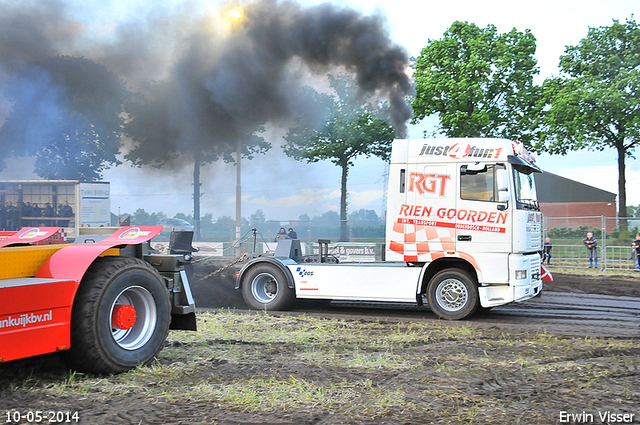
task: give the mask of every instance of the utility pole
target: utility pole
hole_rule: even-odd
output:
[[[201,232],[200,231],[200,169],[201,165],[196,153],[194,156],[194,171],[193,175],[194,187],[194,195],[193,193],[194,201],[194,241],[200,241]]]
[[[242,143],[241,137],[239,135],[237,143],[236,166],[237,167],[236,171],[237,173],[236,177],[237,181],[236,188],[236,233],[235,237],[237,243],[240,239],[241,213],[241,198],[242,194],[241,185],[241,165]],[[236,250],[236,255],[237,257],[241,255],[241,249],[239,245],[237,245]]]

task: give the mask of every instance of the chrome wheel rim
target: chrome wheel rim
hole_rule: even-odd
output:
[[[276,297],[278,290],[278,283],[275,277],[269,273],[261,273],[254,278],[251,284],[252,294],[257,301],[264,304],[271,302]]]
[[[116,308],[123,305],[130,305],[135,309],[136,319],[134,326],[129,329],[121,329],[111,324],[112,335],[116,343],[122,348],[126,350],[135,350],[144,346],[150,339],[155,329],[157,321],[157,311],[153,296],[147,289],[140,286],[132,286],[123,290],[116,298],[111,307],[109,318],[111,319]]]
[[[439,283],[436,289],[436,299],[440,307],[447,311],[452,312],[462,309],[468,301],[469,295],[467,288],[462,282],[456,279],[446,279]]]

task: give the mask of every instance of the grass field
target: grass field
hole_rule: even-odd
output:
[[[0,393],[5,409],[73,409],[80,412],[81,423],[94,424],[111,423],[196,423],[219,424],[244,423],[399,424],[558,424],[561,412],[605,412],[637,414],[640,397],[640,339],[578,338],[559,337],[545,332],[520,332],[470,324],[435,321],[419,322],[376,320],[348,320],[306,315],[272,315],[260,312],[250,314],[221,310],[199,314],[199,332],[173,331],[155,363],[117,376],[89,376],[67,371],[54,356],[45,361],[32,359],[0,366]]]

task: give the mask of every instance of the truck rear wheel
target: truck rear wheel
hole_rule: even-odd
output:
[[[270,264],[259,264],[249,269],[243,278],[242,283],[242,291],[243,297],[247,305],[254,309],[279,310],[287,310],[291,308],[295,300],[295,294],[293,290],[289,288],[284,274],[276,265]]]
[[[430,308],[433,312],[441,318],[449,320],[458,320],[465,319],[473,315],[479,305],[479,297],[477,287],[472,278],[466,273],[462,271],[449,269],[441,271],[432,278],[427,288],[427,301]]]
[[[93,373],[120,373],[151,361],[163,347],[169,330],[170,320],[170,304],[168,292],[162,278],[156,270],[147,263],[135,258],[113,257],[104,257],[96,260],[87,271],[81,283],[73,305],[71,329],[71,346],[68,360],[72,368]]]

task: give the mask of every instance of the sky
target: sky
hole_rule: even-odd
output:
[[[410,56],[418,56],[430,39],[439,39],[455,20],[472,22],[481,27],[493,24],[501,32],[530,29],[537,40],[536,58],[540,69],[539,84],[545,78],[558,74],[558,60],[567,45],[577,44],[587,34],[588,28],[610,25],[614,19],[622,21],[640,13],[640,4],[637,0],[581,1],[560,0],[529,2],[460,0],[447,2],[404,0],[352,0],[331,2],[337,5],[354,9],[365,14],[378,14],[384,17],[386,28],[392,41],[405,49]],[[306,164],[286,157],[279,146],[284,129],[270,128],[266,135],[273,147],[267,154],[242,163],[242,216],[247,217],[260,208],[268,219],[286,221],[307,213],[311,218],[330,210],[339,211],[340,169],[329,162]],[[137,169],[126,163],[103,173],[104,180],[111,182],[112,212],[133,212],[140,207],[151,213],[161,211],[169,216],[179,213],[193,214],[191,168],[187,167],[170,171]],[[108,38],[121,23],[144,21],[143,17],[157,15],[160,10],[215,10],[215,4],[227,6],[230,2],[166,1],[154,2],[130,0],[92,1],[72,0],[66,2],[75,20],[83,24],[98,38]],[[564,156],[541,155],[537,163],[543,170],[612,192],[617,194],[617,165],[615,151],[610,150],[601,152],[578,151]],[[214,218],[235,215],[236,172],[234,165],[217,162],[203,167],[201,176],[202,192],[201,214],[212,213]],[[349,173],[349,212],[364,208],[383,213],[384,163],[376,158],[358,158]],[[632,190],[640,186],[640,168],[638,161],[627,159],[627,205],[640,205],[640,191]],[[0,172],[0,179],[19,178],[38,178],[25,172],[25,158],[8,164],[7,170]],[[410,138],[422,138],[423,131],[432,131],[436,123],[431,117],[417,125],[408,127]],[[318,1],[300,1],[303,6],[322,3]]]

